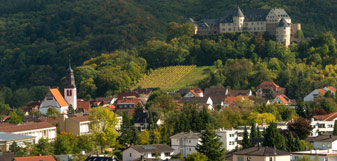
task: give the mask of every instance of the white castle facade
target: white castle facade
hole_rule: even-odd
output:
[[[282,43],[286,46],[289,46],[291,42],[296,39],[297,31],[302,29],[300,24],[292,24],[291,19],[287,13],[284,9],[268,9],[248,10],[244,10],[244,12],[239,8],[227,12],[224,17],[216,19],[202,19],[199,21],[195,21],[190,18],[190,22],[192,22],[195,26],[195,34],[202,35],[213,35],[225,33],[239,32],[244,31],[249,31],[256,34],[268,32],[272,36],[274,36],[277,42]]]

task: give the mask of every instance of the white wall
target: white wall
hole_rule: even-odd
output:
[[[75,111],[77,108],[77,92],[76,88],[64,88],[64,97],[67,102],[70,106],[70,103],[73,107]],[[67,92],[68,90],[72,91],[72,95],[71,96],[67,96]]]
[[[136,159],[141,157],[141,154],[132,148],[129,148],[123,151],[123,161],[132,161]]]
[[[196,148],[196,147],[199,142],[199,140],[197,139],[173,139],[172,137],[171,142],[171,146],[174,150],[173,155],[175,155],[179,153],[182,153],[183,157],[185,157],[189,154],[193,153],[197,153]]]
[[[318,95],[320,93],[316,88],[315,90],[311,92],[311,93],[304,97],[304,102],[309,102],[314,100],[315,99],[315,95]]]
[[[40,138],[49,139],[47,140],[51,141],[55,140],[56,136],[56,127],[51,128],[39,129],[27,131],[15,132],[12,133],[17,134],[32,136],[35,136],[35,143],[39,143],[38,142]]]

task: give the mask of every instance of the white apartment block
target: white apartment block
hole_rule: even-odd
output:
[[[320,161],[337,161],[337,151],[332,149],[324,150],[315,149],[315,150],[304,151],[294,152],[292,154],[292,161],[296,161],[305,156],[309,157],[311,160]]]
[[[323,135],[315,137],[310,137],[305,140],[313,145],[314,149],[320,149],[329,150],[327,149],[337,150],[337,136],[329,135]]]
[[[174,150],[170,147],[168,145],[162,144],[154,144],[152,145],[142,145],[132,146],[129,148],[123,151],[123,161],[133,161],[137,159],[154,159],[167,160],[171,159],[171,155],[172,155]]]
[[[171,146],[174,150],[173,155],[175,155],[181,153],[183,157],[185,157],[189,154],[193,153],[197,153],[196,148],[196,147],[200,141],[201,134],[199,133],[194,133],[190,131],[191,132],[186,133],[186,132],[179,133],[170,137],[171,139]]]
[[[50,141],[51,141],[55,140],[56,136],[56,127],[46,122],[40,122],[36,123],[28,123],[15,125],[7,123],[1,124],[0,125],[0,132],[5,132],[10,133],[23,135],[34,136],[35,138],[35,143],[38,143],[39,139],[44,138],[42,139],[47,139]]]
[[[319,115],[313,116],[310,123],[313,128],[311,134],[309,135],[313,137],[326,133],[333,132],[333,130],[334,124],[336,119],[337,121],[337,112],[333,113],[332,113],[325,115]]]

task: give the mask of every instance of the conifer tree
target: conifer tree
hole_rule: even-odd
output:
[[[333,135],[336,136],[337,136],[337,120],[335,120],[334,125]]]
[[[247,148],[251,147],[252,143],[251,144],[251,139],[249,139],[248,134],[248,132],[246,127],[245,125],[243,136],[242,145],[244,149]]]
[[[216,133],[208,124],[206,130],[202,133],[201,140],[201,144],[198,144],[196,148],[197,151],[207,156],[209,160],[216,161],[224,161],[225,157],[225,149],[222,148],[222,143],[220,140],[219,135],[218,137]]]
[[[259,127],[257,127],[257,134],[258,138],[262,137],[262,135],[260,131]]]
[[[276,123],[271,123],[267,129],[265,131],[264,140],[263,145],[265,146],[274,147],[274,146],[278,149],[282,150],[286,150],[287,148],[285,139],[283,135],[281,135],[281,134],[277,128],[277,127]]]

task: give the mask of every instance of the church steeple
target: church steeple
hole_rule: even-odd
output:
[[[66,88],[76,88],[75,81],[74,72],[73,74],[73,69],[71,68],[70,59],[69,60],[69,66],[67,70],[66,84]]]

